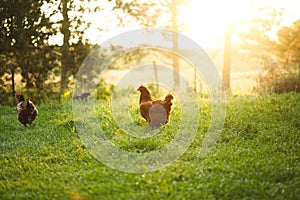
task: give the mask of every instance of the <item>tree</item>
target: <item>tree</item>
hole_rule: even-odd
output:
[[[178,18],[177,4],[178,4],[177,0],[172,0],[171,4],[172,28],[174,31],[173,38],[172,36],[173,42],[173,48],[175,51],[178,50],[178,36],[177,32],[179,31],[178,27],[178,23],[177,16]],[[175,88],[178,88],[180,85],[179,70],[180,72],[179,65],[179,60],[177,56],[175,54],[172,59],[173,61],[174,74],[174,78]]]
[[[294,22],[293,23],[290,27],[286,26],[282,27],[277,33],[278,38],[276,56],[279,62],[285,67],[294,66],[298,66],[299,69],[300,65],[300,36],[299,38],[300,32],[300,20],[298,20]]]
[[[299,37],[300,31],[300,20],[293,23],[290,27],[286,26],[281,27],[277,33],[277,37],[272,36],[268,33],[276,28],[280,27],[281,17],[281,12],[278,12],[274,9],[267,8],[262,11],[265,11],[267,15],[263,18],[257,18],[252,20],[252,23],[248,33],[244,34],[242,38],[244,39],[243,47],[248,50],[249,55],[253,58],[255,58],[261,61],[264,68],[264,73],[259,76],[258,83],[258,87],[269,92],[281,93],[291,91],[300,91],[300,72],[299,68],[300,62],[299,55],[300,57],[300,41]]]
[[[178,16],[180,12],[179,7],[187,4],[191,1],[187,0],[167,0],[165,1],[159,1],[162,6],[163,13],[165,13],[166,14],[161,17],[165,17],[164,18],[160,20],[164,23],[165,23],[162,27],[173,30],[174,34],[171,36],[174,50],[175,52],[178,48],[178,35],[177,33],[184,30],[185,28],[183,25],[178,22]],[[180,82],[179,74],[180,70],[179,63],[179,59],[176,55],[172,55],[172,59],[174,71],[174,85],[176,89],[180,86]]]
[[[40,76],[41,69],[37,65],[38,63],[42,65],[46,63],[48,59],[46,58],[47,54],[39,53],[47,49],[45,43],[51,34],[51,24],[44,14],[41,10],[44,1],[40,0],[29,0],[23,1],[11,0],[13,1],[4,0],[0,2],[0,24],[1,22],[0,31],[0,53],[3,59],[2,62],[5,67],[1,67],[2,74],[8,73],[11,74],[13,96],[14,94],[14,74],[17,72],[21,72],[22,77],[22,81],[24,81],[27,88],[36,86],[40,89],[38,84],[47,78]],[[46,72],[49,70],[42,67],[42,72]],[[50,69],[51,65],[49,65]]]
[[[67,6],[68,0],[62,0],[62,13],[63,17],[62,22],[61,31],[63,35],[63,43],[61,53],[61,85],[60,90],[61,94],[64,93],[65,89],[67,89],[68,83],[67,78],[68,65],[72,65],[71,59],[69,54],[69,50],[70,32],[70,22],[68,14],[68,4]]]
[[[15,95],[15,69],[17,65],[14,59],[8,56],[6,56],[3,54],[1,55],[0,56],[0,65],[2,66],[2,70],[0,70],[0,90],[2,94],[1,93],[0,102],[3,104],[9,104],[13,102],[15,105],[15,98],[11,98],[13,99],[13,101],[9,101],[10,97],[8,91],[12,90],[12,97],[16,96]],[[11,87],[9,87],[7,83],[9,81],[11,81]]]
[[[61,49],[61,85],[60,90],[62,95],[68,87],[68,80],[70,76],[70,71],[74,72],[74,68],[78,68],[72,56],[70,50],[73,44],[80,42],[84,45],[88,45],[89,41],[83,41],[84,31],[89,28],[91,23],[85,20],[84,16],[94,12],[100,12],[104,9],[111,9],[111,12],[116,14],[119,17],[120,23],[119,25],[123,25],[127,24],[130,20],[134,20],[142,25],[151,24],[155,23],[156,16],[156,12],[152,9],[155,4],[152,2],[141,2],[137,0],[125,1],[118,0],[96,1],[88,0],[84,1],[66,0],[61,0],[58,6],[58,9],[61,13],[62,18],[56,22],[60,27],[60,31],[63,36],[63,43]],[[56,1],[52,1],[52,5],[57,5]],[[102,32],[102,27],[98,29]],[[54,13],[58,11],[53,10]],[[104,29],[108,27],[104,27]]]
[[[143,1],[139,0],[130,0],[126,1],[122,0],[108,0],[108,1],[113,3],[113,10],[118,17],[120,21],[120,25],[127,25],[127,23],[133,20],[135,21],[142,26],[148,26],[152,27],[156,25],[159,15],[161,12],[159,6],[158,8],[159,5],[156,0]]]
[[[282,10],[279,11],[275,9],[270,7],[271,8],[260,8],[255,17],[244,23],[248,25],[244,29],[237,34],[241,40],[241,48],[246,51],[249,57],[254,58],[266,64],[275,59],[274,55],[276,54],[276,48],[274,48],[276,45],[276,41],[271,37],[271,33],[279,27],[282,20]]]
[[[228,23],[226,26],[226,28],[224,36],[224,63],[222,73],[222,78],[224,87],[226,90],[230,90],[230,83],[231,59],[231,25]]]

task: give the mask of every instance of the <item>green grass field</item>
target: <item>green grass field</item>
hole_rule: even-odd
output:
[[[0,118],[0,140],[1,144],[0,167],[0,199],[300,199],[300,165],[299,161],[300,151],[300,94],[289,93],[282,95],[258,96],[233,96],[227,97],[226,118],[223,130],[215,147],[203,159],[197,155],[210,121],[210,107],[205,99],[200,100],[201,109],[200,114],[200,126],[197,130],[196,136],[189,148],[181,157],[166,167],[154,172],[140,173],[126,173],[108,167],[95,159],[84,146],[74,127],[71,104],[67,102],[59,103],[54,102],[37,106],[39,110],[39,116],[32,126],[25,128],[18,122],[15,107],[1,107]],[[180,112],[175,106],[171,118],[171,122],[163,129],[158,137],[151,137],[144,140],[129,140],[126,131],[119,128],[104,107],[99,112],[100,127],[106,130],[105,133],[108,138],[125,150],[135,152],[147,152],[167,144],[172,138],[172,134],[177,126],[176,121]],[[137,113],[137,109],[133,107],[130,111],[135,118],[134,123],[144,125]]]

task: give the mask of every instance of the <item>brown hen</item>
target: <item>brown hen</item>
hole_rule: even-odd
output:
[[[170,94],[167,95],[164,99],[165,100],[157,100],[153,101],[151,95],[149,91],[146,87],[142,86],[140,86],[137,90],[141,92],[139,101],[140,107],[140,113],[142,116],[148,123],[152,128],[158,128],[163,125],[168,123],[169,121],[170,112],[171,112],[172,101],[174,97]]]

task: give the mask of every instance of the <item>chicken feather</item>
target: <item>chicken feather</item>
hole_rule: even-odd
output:
[[[154,100],[153,102],[151,95],[149,91],[146,87],[142,86],[140,86],[137,90],[141,92],[139,101],[140,105],[140,112],[141,116],[145,119],[152,128],[157,128],[163,125],[168,123],[171,110],[172,102],[173,98],[172,94],[168,94],[164,99],[165,100]]]
[[[32,101],[28,100],[25,99],[24,96],[18,93],[16,96],[19,102],[16,107],[16,108],[18,115],[18,119],[26,128],[26,124],[30,124],[31,125],[32,123],[36,118],[38,114],[38,111]]]

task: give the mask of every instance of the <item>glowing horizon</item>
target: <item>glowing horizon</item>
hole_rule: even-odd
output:
[[[272,7],[278,10],[281,8],[284,9],[282,25],[290,26],[292,22],[300,18],[300,13],[297,8],[300,8],[300,1],[296,0],[288,0],[284,1],[278,0],[265,0],[261,1],[255,0],[246,0],[242,1],[236,0],[230,0],[226,1],[218,0],[192,0],[191,4],[182,6],[180,15],[178,17],[179,22],[189,26],[188,30],[181,32],[185,35],[189,37],[203,47],[213,47],[222,45],[222,42],[225,28],[227,23],[232,23],[238,27],[240,22],[245,27],[247,24],[241,22],[254,18],[257,7]],[[85,18],[91,22],[91,27],[85,31],[84,38],[89,39],[92,43],[99,44],[106,40],[123,32],[140,28],[137,23],[133,22],[124,27],[118,27],[118,22],[116,16],[112,12],[103,10],[99,12],[90,14]],[[99,20],[103,15],[103,11],[106,16],[110,15],[107,30],[101,32],[97,30],[103,26]],[[49,44],[62,44],[62,34],[52,37]]]
[[[217,45],[222,45],[223,37],[227,22],[233,24],[233,29],[237,30],[241,25],[246,27],[245,21],[246,21],[256,16],[257,12],[257,8],[262,7],[270,7],[274,8],[278,10],[282,8],[284,10],[283,17],[282,26],[290,26],[292,22],[293,22],[300,18],[300,14],[299,10],[300,6],[300,1],[294,0],[288,0],[284,1],[278,0],[261,0],[263,1],[255,0],[245,0],[241,1],[237,0],[229,0],[225,1],[217,0],[199,0],[201,1],[194,0],[192,6],[185,8],[185,13],[183,13],[181,17],[185,20],[191,23],[190,29],[185,32],[186,35],[190,37],[201,45],[205,47],[211,47]]]

